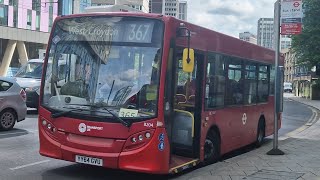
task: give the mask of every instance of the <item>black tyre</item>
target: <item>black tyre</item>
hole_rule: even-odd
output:
[[[17,119],[17,117],[16,113],[12,110],[5,110],[0,113],[0,129],[5,130],[9,130],[13,128]]]
[[[265,125],[263,120],[260,120],[258,126],[257,137],[255,145],[256,143],[256,147],[260,147],[264,142],[265,134]]]
[[[218,161],[220,157],[220,139],[218,135],[215,131],[209,131],[205,141],[204,150],[204,163],[206,164],[210,164]]]

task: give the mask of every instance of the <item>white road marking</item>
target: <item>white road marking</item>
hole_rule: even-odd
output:
[[[24,165],[15,167],[14,168],[10,168],[10,170],[15,170],[27,167],[36,165],[48,162],[51,160],[43,160],[45,161],[41,161],[37,162]]]

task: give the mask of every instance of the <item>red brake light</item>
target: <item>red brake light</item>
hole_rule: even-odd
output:
[[[22,89],[21,88],[20,95],[24,102],[26,102],[26,92]]]

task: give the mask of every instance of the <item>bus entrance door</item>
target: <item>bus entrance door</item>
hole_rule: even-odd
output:
[[[201,105],[200,97],[201,78],[200,66],[202,66],[198,64],[201,63],[204,56],[200,54],[195,54],[194,71],[191,73],[184,72],[182,68],[182,51],[178,51],[176,61],[176,67],[175,71],[176,75],[175,82],[175,97],[174,110],[172,118],[172,133],[171,139],[172,153],[172,157],[178,157],[184,161],[189,160],[187,163],[194,162],[191,164],[197,164],[199,157],[199,145],[197,139],[197,134],[199,129],[196,129],[197,125],[201,120]]]

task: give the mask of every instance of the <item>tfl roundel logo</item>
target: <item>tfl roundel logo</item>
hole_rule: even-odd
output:
[[[82,133],[86,132],[87,127],[86,126],[84,123],[80,123],[78,129],[79,127],[79,131]]]

